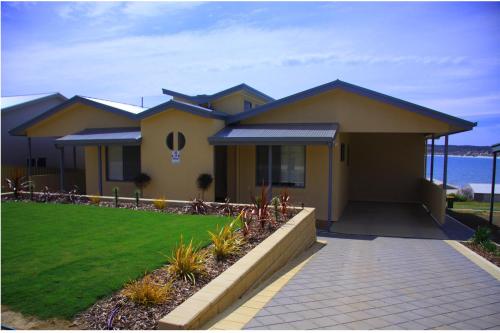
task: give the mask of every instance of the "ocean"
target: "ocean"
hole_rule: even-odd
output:
[[[491,184],[492,170],[493,162],[492,157],[476,157],[454,156],[448,156],[448,184],[460,187],[470,183],[486,183]],[[442,155],[435,155],[434,162],[434,178],[441,181],[443,174],[443,162],[444,160]],[[496,183],[500,184],[500,158],[497,158]],[[427,162],[427,177],[430,177],[430,155],[428,155]]]

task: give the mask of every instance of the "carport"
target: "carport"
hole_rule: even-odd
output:
[[[354,235],[387,236],[394,237],[437,239],[446,239],[447,237],[428,213],[421,204],[411,203],[364,202],[349,202],[341,218],[338,222],[332,224],[330,231],[341,234]]]

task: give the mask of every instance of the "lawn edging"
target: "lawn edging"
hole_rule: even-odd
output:
[[[444,240],[445,242],[478,266],[485,271],[491,275],[499,281],[500,281],[500,268],[491,262],[459,242],[454,240]]]
[[[304,208],[296,215],[256,247],[217,277],[159,321],[157,329],[198,329],[209,320],[224,310],[253,286],[269,277],[293,258],[311,246],[316,241],[315,208]]]

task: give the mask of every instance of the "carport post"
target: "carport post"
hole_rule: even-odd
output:
[[[101,196],[103,195],[102,184],[102,150],[101,145],[98,145],[98,183],[99,195]]]
[[[60,191],[63,192],[64,190],[64,148],[62,145],[60,148],[59,146],[60,152]]]
[[[26,138],[28,139],[28,180],[31,180],[32,174],[32,152],[31,139],[30,137]]]
[[[445,135],[444,155],[443,172],[443,188],[446,195],[447,181],[447,176],[448,158],[448,135]]]
[[[434,172],[434,158],[435,140],[434,135],[432,135],[431,144],[431,154],[430,171],[430,180],[431,184],[433,182]]]
[[[493,213],[495,197],[495,193],[496,173],[496,167],[497,151],[493,152],[493,162],[492,181],[491,193],[490,202],[489,223],[490,225],[492,225],[493,221]]]
[[[328,170],[328,206],[327,204],[328,210],[328,221],[331,225],[332,221],[332,207],[333,185],[333,169],[332,171],[333,165],[333,143],[329,142],[331,143],[328,143],[328,161],[329,165]]]
[[[271,201],[273,196],[272,193],[272,146],[268,146],[268,189],[268,199],[269,203]]]

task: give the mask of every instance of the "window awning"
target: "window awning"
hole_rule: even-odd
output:
[[[125,144],[136,145],[140,144],[142,138],[140,128],[136,127],[131,128],[94,128],[88,129],[56,139],[55,144],[59,146],[68,145],[89,145],[112,144]]]
[[[238,145],[249,144],[270,145],[277,144],[281,145],[286,144],[326,144],[334,142],[338,128],[338,124],[334,123],[301,123],[299,124],[268,124],[246,125],[239,125],[229,126],[223,129],[208,139],[211,145]]]

